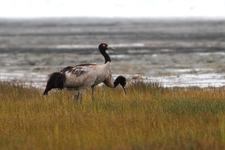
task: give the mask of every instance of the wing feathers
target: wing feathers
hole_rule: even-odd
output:
[[[74,75],[77,77],[78,77],[87,73],[91,70],[90,69],[86,67],[77,66],[73,67],[69,66],[60,71],[62,73]]]

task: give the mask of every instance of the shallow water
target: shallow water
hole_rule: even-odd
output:
[[[58,71],[67,66],[73,66],[77,64],[93,62],[96,63],[104,63],[104,59],[99,53],[97,48],[100,42],[105,42],[118,50],[114,51],[108,51],[112,61],[111,69],[115,77],[118,75],[123,75],[130,79],[135,76],[146,81],[160,81],[165,87],[184,86],[197,86],[202,87],[213,86],[217,87],[224,86],[225,80],[225,21],[221,20],[161,20],[139,19],[99,19],[72,18],[68,19],[57,19],[13,20],[0,20],[0,66],[0,80],[6,81],[13,80],[18,80],[26,83],[26,85],[31,85],[43,88],[47,80],[47,75],[53,72]]]

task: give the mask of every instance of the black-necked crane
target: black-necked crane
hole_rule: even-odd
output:
[[[51,74],[50,74],[48,82],[45,90],[43,94],[46,95],[51,89],[56,88],[61,89],[65,88],[75,90],[79,92],[74,96],[74,100],[72,101],[78,101],[79,95],[82,103],[82,96],[86,89],[90,87],[91,87],[92,91],[92,98],[93,100],[94,88],[94,87],[102,82],[104,82],[106,86],[113,88],[117,87],[120,84],[123,88],[126,94],[125,88],[126,82],[126,81],[125,77],[121,76],[117,77],[115,81],[113,83],[112,78],[111,72],[110,70],[111,60],[109,56],[106,52],[107,49],[116,50],[105,43],[101,43],[98,48],[99,48],[100,53],[102,54],[105,59],[105,63],[103,64],[90,63],[86,64],[81,64],[74,66],[69,66],[63,69],[59,72],[55,72]]]

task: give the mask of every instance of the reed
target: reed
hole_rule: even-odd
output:
[[[225,117],[224,113],[225,109],[224,89],[211,87],[203,89],[195,87],[179,88],[163,88],[161,83],[145,83],[141,81],[131,83],[127,87],[127,95],[125,95],[123,89],[119,87],[112,89],[103,86],[95,88],[95,102],[91,101],[91,90],[87,90],[84,96],[82,105],[73,103],[73,98],[74,92],[63,90],[59,92],[57,90],[50,92],[48,96],[43,96],[41,90],[33,87],[26,88],[19,84],[4,82],[0,82],[0,108],[1,112],[0,119],[0,149],[63,149],[122,149],[160,149],[164,150],[173,149],[225,149]]]

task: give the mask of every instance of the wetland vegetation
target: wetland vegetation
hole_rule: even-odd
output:
[[[72,103],[74,92],[65,90],[59,91],[57,90],[50,92],[48,96],[43,96],[42,90],[32,87],[25,87],[22,85],[10,82],[0,82],[0,108],[1,112],[0,119],[0,149],[55,149],[82,149],[86,150],[91,149],[118,149],[122,150],[137,149],[159,149],[164,150],[173,149],[221,149],[225,148],[225,117],[224,112],[225,110],[224,87],[216,88],[211,87],[205,88],[192,87],[178,88],[166,88],[161,85],[164,83],[151,82],[153,83],[145,83],[141,81],[137,81],[129,84],[126,88],[127,92],[126,96],[122,88],[118,87],[114,89],[108,88],[104,86],[98,86],[95,90],[95,101],[92,103],[91,94],[91,89],[87,90],[83,97],[83,105]]]

